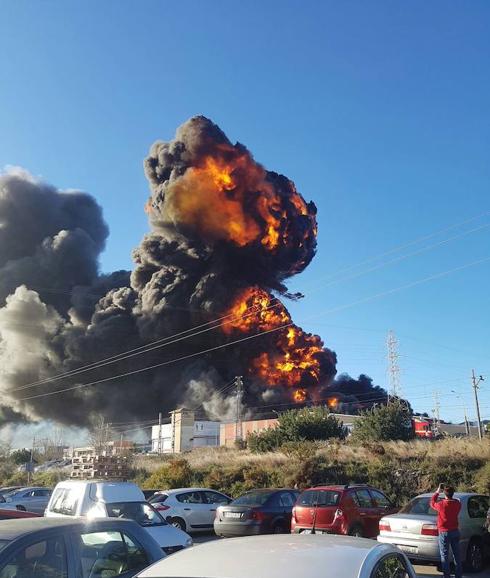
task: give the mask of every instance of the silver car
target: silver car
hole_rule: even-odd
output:
[[[150,504],[170,523],[176,527],[187,532],[206,531],[212,530],[217,508],[221,505],[225,505],[231,503],[231,498],[215,490],[204,488],[178,488],[155,493],[149,500]]]
[[[2,504],[2,508],[14,509],[43,514],[48,504],[52,491],[53,490],[43,487],[25,487],[20,489],[14,490],[4,495],[6,504]]]
[[[379,522],[380,534],[377,538],[379,542],[392,544],[398,546],[411,560],[436,563],[440,563],[437,523],[437,513],[430,506],[431,494],[422,494],[412,500],[396,514],[383,517]],[[462,507],[459,516],[459,526],[461,535],[460,548],[462,560],[470,571],[481,571],[484,566],[486,553],[490,552],[489,534],[485,529],[486,514],[489,504],[489,496],[472,493],[455,493],[454,498],[460,500]]]

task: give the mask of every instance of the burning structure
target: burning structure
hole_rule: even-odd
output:
[[[244,404],[249,407],[294,402],[320,401],[346,386],[344,395],[364,402],[380,398],[381,388],[373,388],[369,379],[335,381],[337,354],[325,347],[320,337],[307,333],[294,324],[280,297],[298,297],[287,293],[286,279],[302,271],[315,255],[317,227],[315,204],[306,202],[289,179],[258,164],[243,144],[232,144],[218,126],[205,117],[194,117],[178,128],[174,141],[154,143],[144,165],[152,193],[146,205],[151,228],[134,252],[135,270],[100,275],[97,262],[108,233],[101,212],[93,198],[83,193],[58,191],[17,170],[0,177],[0,385],[4,410],[13,419],[49,419],[73,425],[86,425],[94,414],[103,414],[108,420],[151,417],[157,407],[170,409],[182,404],[204,408],[210,416],[223,416],[235,409],[233,403],[219,391],[238,373],[248,378]],[[132,349],[136,355],[120,355]]]

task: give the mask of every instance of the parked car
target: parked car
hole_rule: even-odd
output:
[[[2,510],[0,506],[0,521],[7,520],[23,518],[42,517],[42,515],[37,513],[24,511],[15,509],[3,509]]]
[[[201,488],[180,488],[156,493],[149,501],[155,508],[160,513],[164,516],[167,521],[176,527],[186,531],[201,531],[212,530],[217,508],[221,505],[227,505],[233,500],[224,494],[211,489]]]
[[[406,553],[413,560],[436,563],[440,563],[437,523],[437,513],[430,506],[430,501],[432,494],[422,494],[413,499],[397,514],[384,517],[379,522],[380,529],[379,542],[394,544]],[[480,571],[484,566],[485,555],[490,552],[490,535],[485,530],[485,523],[489,502],[488,496],[472,493],[455,493],[454,497],[461,501],[462,507],[459,516],[459,526],[461,535],[460,546],[462,559],[469,570]]]
[[[279,578],[297,578],[303,575],[312,578],[417,578],[414,570],[406,556],[399,550],[391,545],[379,544],[371,540],[340,536],[284,535],[282,536],[261,536],[241,538],[230,540],[209,542],[193,549],[178,553],[149,567],[138,574],[138,578],[164,578],[168,577],[203,578],[247,578],[256,577]]]
[[[144,568],[165,556],[155,541],[137,524],[129,520],[107,519],[103,520],[59,519],[41,517],[23,520],[5,521],[0,524],[0,577],[5,578],[15,577],[30,578],[97,578],[117,576],[129,578]]]
[[[10,509],[10,508],[43,514],[48,504],[52,491],[53,490],[43,487],[24,487],[24,488],[13,490],[6,494],[4,494],[5,502],[2,507]]]
[[[214,531],[218,536],[227,537],[275,533],[286,533],[290,531],[292,510],[299,492],[291,489],[260,489],[247,492],[227,505],[218,506],[214,523]]]
[[[365,485],[345,485],[341,486],[322,486],[309,489],[300,494],[292,513],[291,533],[312,533],[341,534],[360,537],[375,538],[379,532],[379,520],[387,514],[394,513],[398,510],[383,492],[373,487]]]
[[[45,513],[46,517],[86,516],[90,518],[118,517],[131,519],[137,522],[154,538],[167,554],[172,553],[193,544],[192,539],[189,535],[167,523],[163,517],[148,503],[144,499],[142,491],[133,483],[123,482],[65,481],[57,484]]]

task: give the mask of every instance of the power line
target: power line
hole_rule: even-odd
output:
[[[19,391],[58,380],[64,377],[71,377],[80,373],[122,361],[130,357],[143,354],[158,348],[172,344],[215,329],[222,326],[222,321],[234,315],[230,314],[222,317],[183,331],[173,335],[164,337],[152,342],[81,367],[30,383],[11,390],[10,392]],[[488,223],[425,247],[416,251],[377,265],[366,271],[357,273],[350,277],[333,280],[329,285],[358,277],[393,263],[421,253],[471,233],[490,227],[490,223]],[[479,215],[420,238],[384,253],[379,256],[375,256],[359,264],[350,266],[340,270],[340,272],[354,268],[373,261],[377,259],[447,231],[458,227],[490,214],[490,211]],[[267,310],[280,304],[279,298],[271,297],[271,305],[261,310]],[[254,313],[252,306],[250,313],[236,319],[242,319]],[[201,331],[195,331],[204,327],[208,328]],[[317,288],[310,292],[316,292]],[[213,324],[217,324],[210,327],[206,327]]]
[[[188,359],[253,339],[263,335],[273,333],[294,325],[292,321],[277,327],[251,335],[220,345],[153,365],[88,383],[76,385],[51,392],[47,392],[23,398],[19,398],[18,401],[26,401],[32,399],[49,396],[107,382],[112,380],[126,377]],[[366,303],[422,284],[477,265],[490,261],[490,257],[486,257],[415,281],[409,283],[395,288],[360,299],[351,303],[308,316],[304,320],[344,310],[357,305]]]

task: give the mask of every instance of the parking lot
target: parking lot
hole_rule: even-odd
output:
[[[436,566],[430,566],[414,565],[415,569],[419,578],[430,578],[434,576],[443,576],[437,570]],[[197,545],[213,540],[220,539],[213,533],[208,533],[204,534],[193,535],[194,543]],[[490,575],[490,569],[487,565],[487,567],[483,572],[476,574],[464,574],[464,578],[488,578]]]

